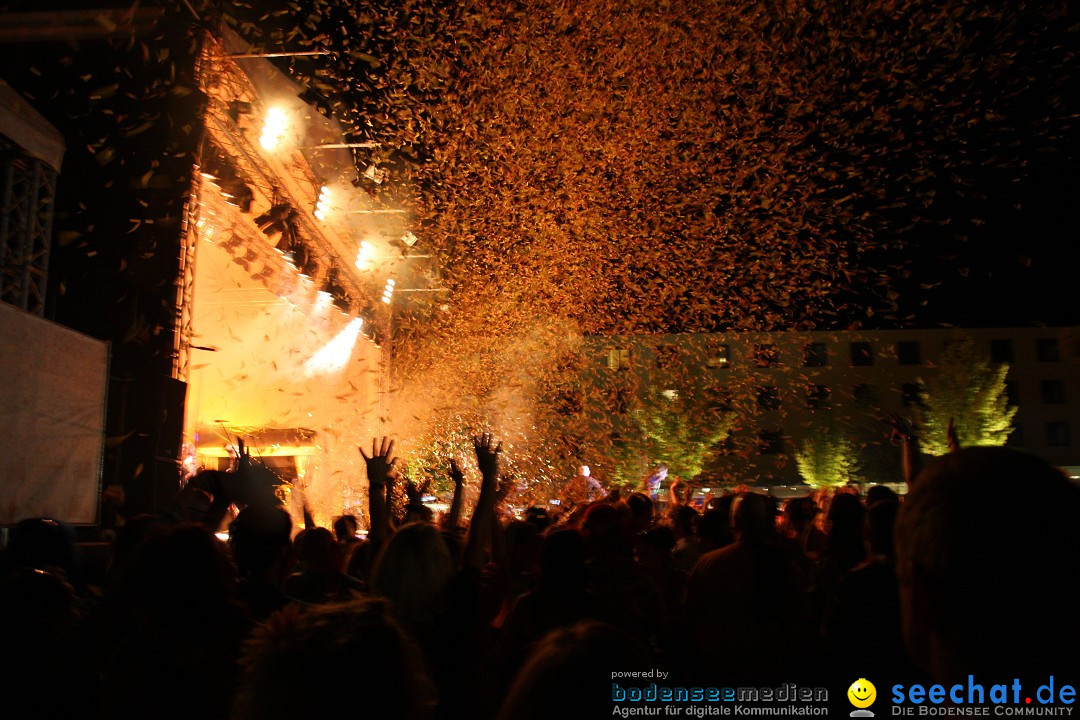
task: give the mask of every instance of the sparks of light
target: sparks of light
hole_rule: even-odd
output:
[[[350,360],[353,348],[360,332],[363,322],[361,318],[355,318],[328,343],[313,356],[305,362],[303,370],[306,377],[312,377],[316,375],[325,375],[338,372],[344,369]]]
[[[386,304],[390,304],[396,282],[393,278],[389,278],[386,283],[381,301]]]
[[[264,149],[272,151],[278,147],[284,140],[288,122],[288,118],[286,113],[281,107],[273,107],[268,109],[264,123],[262,134],[260,138],[260,143]]]
[[[361,241],[355,263],[356,267],[361,270],[365,270],[370,267],[374,259],[375,248],[372,244],[366,241]]]
[[[313,214],[319,221],[325,221],[331,209],[331,192],[328,186],[321,187],[315,209]]]

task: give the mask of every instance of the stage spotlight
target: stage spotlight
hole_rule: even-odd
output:
[[[329,213],[331,208],[331,193],[329,187],[325,185],[321,187],[313,215],[320,221],[324,221]]]
[[[373,245],[366,241],[361,241],[359,247],[355,263],[356,269],[365,270],[369,269],[372,264],[374,259],[375,249]]]
[[[354,345],[363,327],[363,319],[358,317],[350,321],[346,327],[304,364],[304,375],[310,377],[338,372],[344,369],[350,360]]]
[[[271,151],[275,150],[284,142],[286,132],[288,125],[288,117],[284,109],[278,107],[268,108],[260,140],[260,143],[264,149]]]

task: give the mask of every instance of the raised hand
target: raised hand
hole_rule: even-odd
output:
[[[915,435],[915,431],[910,420],[906,418],[891,412],[884,411],[881,416],[881,421],[891,428],[890,439],[895,442],[901,442],[909,440]]]
[[[372,452],[370,456],[365,453],[362,446],[359,450],[366,463],[369,484],[373,487],[385,487],[388,482],[396,459],[393,455],[394,441],[385,437],[372,439]]]
[[[950,417],[946,429],[946,435],[948,447],[950,452],[958,452],[961,448],[960,443],[954,422],[954,418]]]
[[[449,461],[449,474],[456,488],[464,485],[464,473],[462,467],[455,459],[451,458]]]
[[[911,485],[919,473],[923,463],[917,435],[910,420],[890,412],[884,412],[880,419],[891,428],[890,438],[893,443],[901,446],[901,470],[904,481]]]
[[[489,432],[473,437],[473,443],[476,454],[478,465],[484,479],[498,477],[498,456],[502,451],[501,443],[496,444],[496,442]]]
[[[391,532],[389,509],[387,503],[387,489],[390,483],[394,460],[393,453],[394,441],[384,438],[372,440],[372,451],[370,456],[365,453],[362,447],[358,449],[366,464],[369,487],[368,495],[370,524],[369,538],[376,543],[380,543],[388,538]]]
[[[495,522],[494,511],[497,500],[498,456],[502,450],[501,443],[497,443],[488,432],[473,438],[473,443],[482,477],[481,485],[463,555],[463,559],[465,566],[480,570],[484,564],[484,553]]]
[[[224,490],[228,501],[241,505],[275,505],[279,503],[275,490],[283,481],[260,460],[252,458],[250,445],[246,445],[241,437],[237,439],[238,459],[234,472],[223,475]]]

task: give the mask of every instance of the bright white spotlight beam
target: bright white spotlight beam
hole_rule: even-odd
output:
[[[263,148],[272,151],[279,147],[284,142],[288,123],[288,116],[284,109],[277,107],[272,107],[267,110],[260,142]]]
[[[303,370],[306,377],[331,374],[343,370],[350,360],[352,351],[361,329],[363,322],[361,318],[355,318],[328,343],[313,356],[304,363]]]

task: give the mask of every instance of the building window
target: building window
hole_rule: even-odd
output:
[[[856,384],[853,389],[853,396],[857,407],[869,407],[877,403],[877,395],[876,390],[873,385],[865,384]]]
[[[804,350],[804,366],[809,367],[824,367],[828,365],[828,352],[826,343],[822,342],[813,342],[805,345]]]
[[[851,362],[852,366],[873,366],[874,360],[872,346],[870,342],[860,341],[855,341],[850,343]]]
[[[1046,422],[1046,442],[1048,446],[1060,447],[1069,445],[1069,431],[1068,424],[1062,421]]]
[[[608,368],[612,370],[629,369],[630,361],[630,353],[629,349],[609,349],[607,359]]]
[[[991,361],[996,364],[1008,363],[1012,363],[1014,358],[1012,341],[1008,339],[992,339],[990,343]]]
[[[920,383],[904,383],[900,385],[902,405],[906,408],[919,407],[923,406],[922,387]]]
[[[783,439],[782,432],[778,430],[761,430],[758,435],[759,443],[758,449],[760,454],[781,454],[783,451]]]
[[[1019,382],[1012,380],[1007,380],[1005,383],[1005,388],[1008,406],[1019,406],[1020,402],[1019,395]]]
[[[731,358],[730,351],[730,346],[726,344],[715,344],[709,348],[705,366],[712,369],[729,367]]]
[[[1038,338],[1036,341],[1036,347],[1037,359],[1041,362],[1056,362],[1060,360],[1057,338]]]
[[[766,411],[776,410],[780,408],[779,388],[775,386],[759,386],[757,393],[757,402],[759,410]]]
[[[771,344],[760,344],[754,346],[754,359],[757,367],[762,368],[776,367],[778,364],[778,352],[776,346]]]
[[[1053,379],[1041,381],[1041,386],[1042,402],[1045,404],[1061,404],[1065,403],[1065,394],[1064,385],[1061,380]]]
[[[897,344],[897,351],[898,363],[901,365],[918,365],[922,364],[922,359],[921,346],[919,341],[899,341]]]
[[[831,389],[826,385],[819,385],[813,384],[806,387],[806,404],[809,410],[828,410],[831,406]]]
[[[678,359],[678,348],[673,345],[661,345],[656,347],[655,351],[657,369],[664,370],[671,368],[675,364]]]

